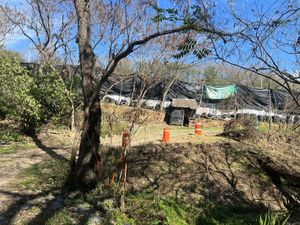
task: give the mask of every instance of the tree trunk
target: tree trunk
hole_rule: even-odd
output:
[[[95,55],[91,46],[91,36],[90,3],[86,0],[74,0],[77,13],[78,25],[78,40],[82,78],[82,84],[84,99],[84,120],[82,130],[79,150],[79,154],[74,173],[74,177],[75,185],[79,186],[92,187],[99,181],[100,173],[100,166],[101,160],[99,152],[100,142],[100,134],[101,114],[100,103],[97,85],[97,77],[95,73],[95,62],[96,60]]]
[[[73,131],[75,130],[75,109],[74,102],[70,94],[69,90],[66,91],[68,96],[67,97],[69,101],[71,110],[70,125],[70,130]]]
[[[79,151],[79,156],[76,164],[75,173],[75,179],[76,183],[81,185],[92,186],[96,185],[99,180],[100,176],[100,166],[101,160],[99,152],[100,140],[100,131],[101,115],[100,102],[98,98],[96,101],[89,106],[85,105],[84,122],[81,137]]]
[[[130,107],[133,103],[135,90],[136,80],[135,76],[134,74],[133,81],[133,86],[131,98],[130,103]]]
[[[70,126],[70,130],[73,131],[75,130],[75,109],[73,99],[71,102],[71,119],[70,124],[71,122]]]
[[[181,73],[177,73],[176,76],[173,77],[170,82],[169,82],[164,90],[161,103],[160,104],[160,111],[163,111],[163,109],[166,97],[170,89],[175,81],[179,78],[180,74]]]

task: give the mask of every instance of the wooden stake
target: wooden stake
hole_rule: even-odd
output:
[[[128,164],[126,154],[124,159],[125,161],[124,168],[124,172],[123,187],[123,193],[122,197],[121,206],[122,211],[125,210],[126,205],[125,201],[126,187],[127,174]]]
[[[123,175],[124,173],[123,182],[123,192],[121,200],[121,210],[124,211],[126,206],[125,201],[126,190],[127,172],[128,168],[127,155],[127,150],[130,145],[130,134],[127,130],[123,133],[122,146],[124,149],[124,155],[123,159],[124,163]]]

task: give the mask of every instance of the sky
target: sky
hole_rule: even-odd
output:
[[[242,17],[246,19],[251,20],[255,19],[257,12],[263,13],[264,12],[268,13],[273,11],[277,8],[282,6],[283,3],[290,2],[299,6],[300,0],[216,0],[214,5],[216,10],[215,11],[215,22],[221,25],[225,30],[227,26],[229,30],[232,29],[231,17],[226,13],[229,9],[228,5],[235,9],[236,13],[243,12]],[[25,60],[32,60],[34,57],[34,49],[32,45],[28,39],[22,35],[17,30],[14,33],[10,35],[5,44],[5,47],[11,50],[17,51],[21,53]],[[282,54],[281,49],[270,49],[273,55],[287,71],[297,70],[297,66],[293,58],[288,54]],[[1,2],[7,5],[12,8],[21,9],[25,6],[25,0],[1,0]],[[285,30],[284,35],[290,38],[297,38],[297,35],[300,35],[300,25],[293,30]],[[167,1],[159,0],[159,6],[168,8],[173,6]],[[241,56],[233,55],[227,57],[235,61],[239,60]],[[247,52],[250,46],[244,45],[241,48],[242,52]],[[192,5],[197,0],[191,0]]]
[[[20,31],[16,30],[10,36],[6,38],[5,45],[5,47],[11,50],[17,51],[21,53],[24,57],[28,59],[28,55],[30,59],[30,56],[29,52],[28,50],[31,45],[31,42],[24,36],[20,34]],[[25,6],[24,5],[25,1],[23,0],[1,0],[1,3],[8,6],[12,8],[19,9]],[[33,52],[33,50],[31,54],[32,56]]]

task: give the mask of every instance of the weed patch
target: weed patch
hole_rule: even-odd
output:
[[[0,154],[7,154],[15,152],[16,148],[15,147],[11,145],[6,145],[8,146],[0,146]]]
[[[63,225],[70,225],[74,224],[75,221],[74,221],[72,213],[67,209],[63,209],[63,210],[56,212],[53,217],[52,217],[44,224],[49,225],[58,225],[56,224]]]
[[[26,169],[20,174],[20,178],[18,181],[17,186],[23,188],[30,190],[34,190],[35,192],[39,192],[62,188],[65,183],[66,178],[68,174],[68,163],[57,160],[52,159],[47,161],[40,164],[34,165]]]
[[[23,144],[13,143],[15,144],[4,145],[0,146],[0,154],[9,154],[14,153],[18,151],[21,151],[28,150],[34,147],[32,144]]]
[[[193,217],[191,213],[190,209],[187,204],[177,202],[173,199],[159,197],[151,194],[137,194],[128,196],[127,200],[126,211],[126,215],[115,213],[116,219],[123,222],[127,218],[133,224],[139,224],[144,225],[149,224],[153,225],[160,224],[185,225],[192,224]],[[122,224],[121,222],[117,224]]]
[[[25,142],[25,138],[18,132],[14,131],[6,131],[0,134],[0,143],[4,143],[19,142]]]

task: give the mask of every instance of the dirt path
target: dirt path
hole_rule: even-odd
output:
[[[128,156],[129,165],[128,174],[128,189],[137,193],[147,190],[158,195],[169,196],[191,202],[208,199],[236,205],[240,204],[248,209],[255,209],[267,206],[277,210],[284,210],[282,196],[275,187],[249,156],[244,154],[247,147],[244,143],[232,142],[228,140],[223,142],[223,138],[218,136],[219,130],[209,128],[205,128],[202,137],[190,135],[186,128],[172,127],[174,136],[169,144],[161,144],[160,140],[162,127],[155,127],[148,131],[146,139],[150,143],[140,146],[134,146]],[[0,225],[17,225],[24,224],[24,221],[30,221],[29,225],[44,224],[37,222],[52,208],[51,214],[48,218],[52,218],[57,209],[55,203],[64,204],[69,197],[60,193],[58,194],[53,191],[40,191],[27,188],[20,188],[15,184],[20,181],[20,173],[29,168],[51,159],[68,160],[73,142],[73,134],[64,130],[58,131],[49,130],[33,137],[25,145],[13,146],[12,152],[5,154],[0,152]],[[107,154],[105,162],[109,163],[115,160],[114,155]],[[294,158],[293,164],[297,164],[299,156],[294,154]],[[140,140],[143,134],[141,129]],[[39,202],[31,204],[34,200]],[[40,188],[40,183],[35,186]],[[120,151],[116,147],[114,151]],[[79,214],[75,209],[75,215]]]
[[[30,197],[34,192],[33,190],[21,190],[17,188],[15,184],[19,174],[26,169],[34,165],[37,165],[43,161],[48,160],[52,158],[65,160],[69,159],[72,140],[72,134],[64,132],[52,132],[50,131],[34,137],[27,142],[26,145],[17,145],[13,152],[6,154],[0,154],[0,224],[11,224],[7,221],[7,217],[14,214],[14,211],[20,207],[26,200],[26,196]]]
[[[19,174],[25,170],[50,159],[69,160],[71,148],[74,138],[74,133],[67,132],[64,130],[59,131],[55,130],[47,130],[38,135],[28,139],[26,144],[11,146],[12,152],[5,154],[0,154],[0,225],[11,224],[20,224],[22,221],[16,222],[17,219],[16,212],[21,212],[25,204],[30,200],[40,197],[36,194],[36,190],[31,190],[28,188],[16,188],[16,182],[20,180]],[[204,135],[200,137],[196,137],[193,135],[189,135],[189,129],[178,127],[174,127],[172,131],[172,142],[191,142],[198,143],[214,137],[217,132],[208,130],[205,131]],[[135,140],[134,145],[142,144],[146,142],[159,143],[162,135],[161,132],[164,126],[160,125],[161,126],[154,126],[146,130],[144,129],[140,129]],[[119,135],[114,137],[113,145],[119,145],[120,143],[121,135]],[[105,141],[102,140],[104,145]]]

